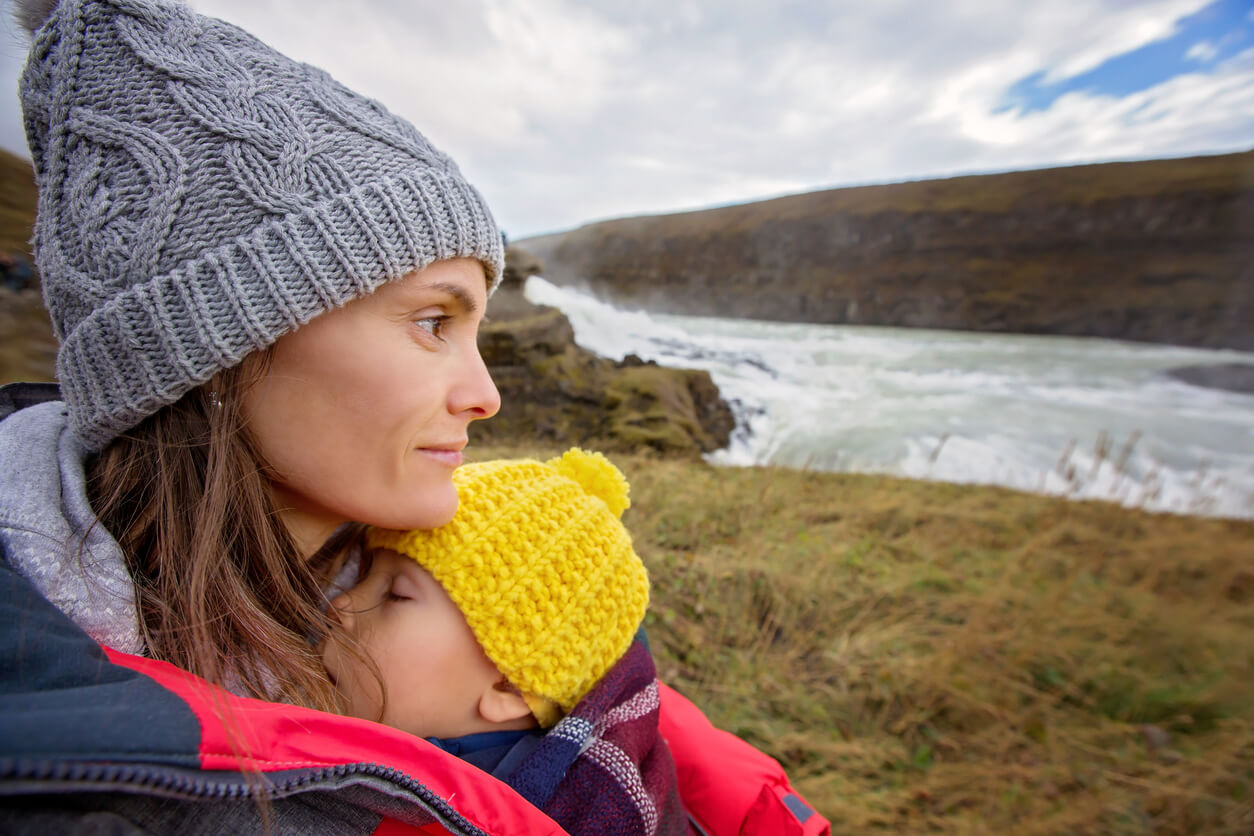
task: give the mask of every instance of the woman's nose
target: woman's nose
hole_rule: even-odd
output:
[[[450,394],[449,407],[454,414],[467,414],[472,421],[489,418],[498,413],[501,403],[499,392],[476,346],[474,346],[468,361],[463,367],[464,375]]]

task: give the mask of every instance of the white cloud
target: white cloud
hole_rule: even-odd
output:
[[[1215,44],[1207,41],[1200,41],[1189,48],[1184,56],[1188,59],[1196,61],[1200,63],[1206,63],[1211,61],[1218,55],[1219,49]]]
[[[1151,2],[1142,1],[1135,3],[1071,3],[1054,9],[1063,12],[1061,17],[1049,16],[1059,24],[1050,32],[1045,33],[1045,43],[1051,42],[1050,35],[1066,32],[1071,36],[1066,43],[1054,43],[1054,56],[1047,55],[1046,59],[1061,57],[1046,74],[1044,83],[1063,81],[1098,67],[1110,58],[1141,47],[1171,35],[1180,19],[1205,7],[1212,0],[1158,0]]]
[[[17,79],[26,60],[29,37],[14,20],[10,13],[0,14],[0,80],[0,127],[0,148],[26,154],[26,140],[17,99]]]
[[[1048,154],[1060,163],[1106,158],[1128,158],[1209,150],[1216,146],[1231,148],[1249,144],[1254,134],[1254,49],[1225,64],[1223,70],[1212,75],[1197,73],[1181,75],[1139,93],[1120,98],[1077,92],[1062,96],[1049,109],[1022,116],[1005,112],[979,122],[972,138],[989,145],[984,156],[996,168],[1029,165]]]
[[[1032,73],[1063,80],[1098,66],[1109,58],[1167,35],[1207,0],[1070,0],[1009,4],[985,0],[760,3],[753,0],[640,0],[632,4],[602,0],[361,0],[350,8],[330,0],[305,0],[298,15],[281,0],[191,0],[197,9],[232,20],[294,57],[314,63],[405,116],[451,154],[486,195],[512,238],[608,216],[688,208],[837,185],[1093,160],[1171,155],[1249,147],[1254,130],[1254,60],[1240,55],[1122,99],[1072,92],[1041,112],[998,111],[1009,86]],[[16,106],[0,110],[0,145],[19,148],[23,141]],[[0,70],[12,78],[23,49],[0,45]]]

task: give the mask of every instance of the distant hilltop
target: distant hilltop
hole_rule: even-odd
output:
[[[543,262],[543,276],[559,284],[576,285],[614,303],[664,312],[802,322],[898,326],[1102,337],[1198,346],[1254,349],[1254,153],[1069,167],[821,191],[701,211],[610,220],[517,243]]]

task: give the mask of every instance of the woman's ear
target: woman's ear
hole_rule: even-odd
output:
[[[486,689],[480,698],[478,708],[480,716],[486,721],[493,724],[510,724],[512,728],[521,729],[529,728],[536,724],[529,708],[520,691],[502,677]],[[528,722],[521,723],[522,719]]]

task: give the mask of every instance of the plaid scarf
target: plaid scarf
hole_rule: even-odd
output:
[[[659,696],[654,663],[648,650],[638,638],[625,654],[564,719],[558,722],[505,780],[534,805],[543,810],[573,836],[584,834],[627,834],[644,836],[688,834],[687,816],[679,799],[674,761],[658,729]]]

